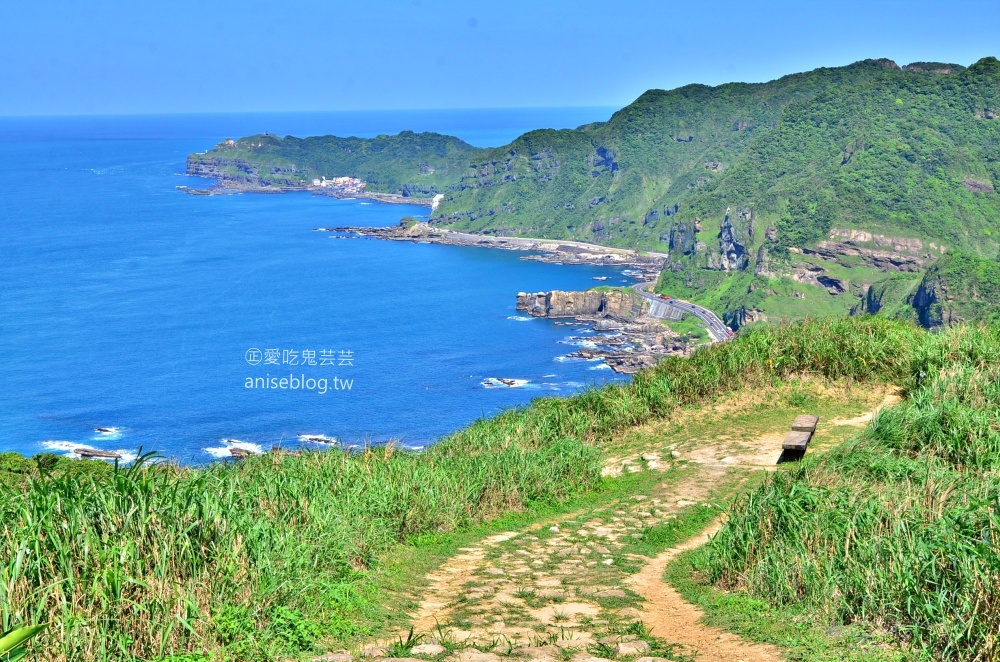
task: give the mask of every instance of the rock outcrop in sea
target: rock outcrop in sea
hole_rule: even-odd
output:
[[[517,309],[535,317],[558,318],[572,318],[580,322],[592,324],[595,331],[611,333],[600,339],[599,346],[583,347],[571,354],[570,358],[601,359],[616,372],[630,374],[653,365],[664,355],[687,355],[695,346],[688,342],[658,319],[647,317],[649,303],[630,289],[618,288],[599,288],[591,290],[571,292],[557,290],[533,293],[521,292],[517,294]]]

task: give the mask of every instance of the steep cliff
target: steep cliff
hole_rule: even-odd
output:
[[[1000,317],[1000,309],[997,305],[1000,300],[1000,262],[961,253],[954,253],[942,258],[929,269],[920,282],[910,301],[922,325],[929,328],[948,326],[970,320],[993,320]]]
[[[631,321],[642,315],[649,305],[632,290],[619,288],[596,288],[590,290],[575,292],[553,290],[548,292],[528,293],[520,292],[517,296],[517,310],[528,312],[531,316],[558,318],[569,317],[608,318],[623,321]]]
[[[909,319],[915,319],[916,317],[912,304],[915,292],[920,282],[920,276],[907,273],[894,273],[881,280],[871,284],[859,302],[851,310],[851,315],[872,314],[880,314],[887,317]]]

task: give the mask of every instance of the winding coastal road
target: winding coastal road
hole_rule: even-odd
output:
[[[654,284],[650,282],[644,282],[633,285],[633,289],[641,296],[651,303],[649,315],[663,319],[680,319],[685,314],[693,315],[705,323],[707,331],[714,342],[723,342],[731,338],[732,332],[714,312],[708,309],[686,301],[674,298],[664,299],[657,295],[652,294],[647,290]]]

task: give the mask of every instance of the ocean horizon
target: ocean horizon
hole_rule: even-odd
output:
[[[0,265],[0,376],[9,394],[0,404],[0,452],[72,454],[79,447],[115,451],[130,460],[141,449],[194,465],[228,455],[233,446],[265,451],[273,445],[327,447],[326,439],[352,446],[396,440],[416,450],[478,419],[547,395],[564,395],[621,378],[598,361],[567,358],[577,347],[599,345],[601,335],[586,327],[524,317],[513,308],[517,291],[576,290],[603,284],[633,283],[619,268],[557,265],[520,260],[521,252],[337,238],[313,229],[333,225],[383,226],[429,212],[423,207],[334,199],[306,194],[191,196],[177,188],[211,184],[184,174],[186,156],[228,138],[262,132],[305,136],[329,133],[364,137],[407,130],[449,133],[478,146],[500,145],[534,128],[568,128],[608,118],[611,108],[473,110],[43,118],[0,118],[0,181],[8,192],[2,204],[8,256]]]

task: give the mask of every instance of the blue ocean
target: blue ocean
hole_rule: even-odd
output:
[[[303,444],[302,435],[335,439],[349,445],[393,441],[420,448],[480,418],[543,396],[564,395],[620,378],[600,363],[566,357],[579,346],[599,342],[590,329],[520,316],[514,306],[517,291],[588,288],[607,275],[606,285],[633,282],[615,268],[552,265],[522,260],[519,252],[336,238],[313,228],[340,225],[391,226],[407,215],[427,215],[428,208],[334,199],[306,194],[192,196],[176,188],[211,184],[184,176],[186,154],[207,149],[222,139],[267,131],[281,135],[374,135],[408,129],[453,134],[479,146],[501,145],[528,129],[563,128],[608,118],[611,108],[123,117],[0,119],[0,222],[3,232],[0,278],[0,451],[72,453],[77,447],[117,451],[128,460],[142,448],[188,464],[210,461],[239,446],[254,450]]]

